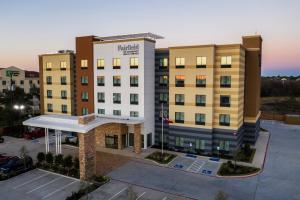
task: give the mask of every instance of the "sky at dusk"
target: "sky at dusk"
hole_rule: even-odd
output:
[[[24,0],[0,0],[0,67],[15,66],[29,70],[38,70],[38,54],[58,52],[56,51],[62,49],[75,49],[75,36],[91,35],[104,36],[145,32],[152,32],[164,36],[165,39],[157,41],[156,47],[164,47],[180,45],[241,43],[241,37],[244,35],[261,34],[263,38],[263,66],[262,71],[263,75],[300,75],[300,0],[294,0],[164,0],[84,0],[80,1],[72,0]]]

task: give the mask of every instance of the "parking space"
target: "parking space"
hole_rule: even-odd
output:
[[[89,199],[98,200],[120,200],[129,199],[130,195],[132,198],[130,199],[141,200],[187,200],[188,198],[166,193],[161,191],[155,190],[148,188],[132,185],[122,182],[115,180],[111,180],[108,184],[104,185],[96,190],[90,194],[89,195]]]
[[[1,182],[0,187],[1,198],[8,200],[17,199],[43,199],[47,200],[56,199],[64,199],[72,193],[72,191],[77,191],[81,186],[81,182],[77,179],[72,178],[53,173],[38,169],[36,169],[20,175],[5,181]]]
[[[202,159],[198,157],[196,158],[191,157],[177,156],[173,161],[169,163],[169,167],[181,170],[195,173],[199,173],[205,175],[211,176],[215,176],[220,167],[221,163],[219,162],[207,160]]]

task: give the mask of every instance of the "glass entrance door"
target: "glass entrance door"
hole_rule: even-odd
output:
[[[131,147],[134,146],[134,134],[133,133],[129,133],[129,143],[128,141],[129,144],[127,145]]]

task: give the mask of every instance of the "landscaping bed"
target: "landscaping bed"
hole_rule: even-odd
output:
[[[223,163],[220,168],[218,172],[218,175],[223,176],[233,176],[248,175],[256,173],[261,169],[253,167],[252,167],[240,165],[235,165],[230,161],[226,162],[228,163]]]
[[[147,156],[146,159],[152,160],[161,164],[166,164],[172,161],[176,156],[175,154],[165,153],[162,154],[161,152],[157,151]]]

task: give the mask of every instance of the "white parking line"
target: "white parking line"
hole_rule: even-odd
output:
[[[50,173],[45,173],[47,174],[44,174],[40,176],[25,182],[13,188],[16,189],[26,184],[30,183],[39,179],[49,174]]]
[[[161,200],[167,200],[169,198],[165,197]]]
[[[53,179],[53,180],[38,187],[26,193],[28,194],[39,189],[44,187],[62,178],[63,177],[59,177],[55,179]]]
[[[141,195],[136,198],[136,200],[140,199],[145,193],[146,195],[146,192],[143,192]]]
[[[64,189],[68,187],[74,183],[78,181],[74,181],[68,184],[63,187],[56,190],[43,197],[42,199],[45,199],[49,197],[58,192],[59,192]]]
[[[110,198],[107,200],[111,200],[116,197],[121,193],[127,189],[127,188],[128,187],[124,188],[120,191],[114,195]]]

